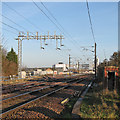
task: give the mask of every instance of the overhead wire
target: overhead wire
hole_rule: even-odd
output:
[[[60,28],[58,27],[56,23],[52,21],[52,20],[41,8],[32,0],[35,6],[47,17],[58,29],[62,32]]]
[[[1,28],[4,30],[16,35],[19,35],[14,32],[4,28]]]
[[[5,48],[8,41],[8,39],[5,40],[4,36],[2,37],[2,48]],[[5,41],[4,40],[5,40]]]
[[[11,22],[20,27],[26,31],[28,31],[26,28],[18,24],[9,18],[1,14],[0,15]],[[36,35],[34,33],[30,32],[31,34]]]
[[[5,6],[6,4],[6,6],[17,14],[22,17],[28,22],[36,28],[37,28],[40,29],[30,21],[25,17],[14,9],[9,6],[8,4],[4,3]],[[23,26],[19,25],[10,19],[3,15],[2,16],[12,22],[25,30],[25,28]],[[17,31],[20,31],[18,29],[7,24],[3,22],[2,21],[3,24]],[[52,21],[51,19],[52,24],[53,23],[54,23],[58,29],[62,32],[60,28],[53,22]],[[46,15],[47,15],[46,12],[45,14],[43,10],[42,12]],[[36,3],[34,1],[34,4],[38,5]],[[48,18],[49,20],[49,16],[47,16]],[[7,29],[6,31],[8,31]],[[38,7],[39,6],[37,6],[37,7]],[[0,22],[1,22],[1,21],[0,20]],[[61,25],[61,27],[62,27],[62,26]],[[5,30],[5,29],[4,28],[4,30]],[[9,30],[9,32],[10,32],[10,31]],[[11,31],[11,33],[12,33],[12,32]]]
[[[7,6],[7,7],[13,11],[18,15],[25,19],[27,22],[33,26],[35,27],[33,28],[41,29],[43,31],[42,29],[37,26],[28,19],[23,15],[21,14],[17,11],[8,5],[7,3],[3,2],[3,4]]]
[[[64,31],[65,31],[63,27],[54,16],[50,11],[41,0],[40,1],[43,6],[53,18],[59,25]]]
[[[16,10],[12,8],[8,5],[6,3],[4,4],[8,6],[6,7],[8,7],[16,13],[22,17],[26,20],[28,21],[26,22],[28,22],[34,26],[35,27],[37,26],[35,26],[27,19],[22,15],[16,11]],[[3,15],[0,16],[2,16],[10,21],[20,27],[27,31],[26,28],[25,28],[22,26],[16,23],[9,18]],[[13,27],[6,24],[4,25],[6,25],[12,28],[13,28]],[[31,32],[34,36],[35,34],[34,35],[31,31],[30,34]],[[15,27],[14,29],[16,29],[18,31]],[[8,30],[7,29],[7,31],[8,31]]]
[[[61,24],[58,22],[58,20],[53,16],[53,14],[48,10],[48,8],[41,2],[41,3],[53,18],[60,25],[59,26],[34,2],[34,0],[32,0],[34,4],[66,36],[65,31],[68,34],[67,36],[70,37],[71,40],[72,40],[72,38],[70,34],[68,34],[64,29]],[[71,41],[75,46],[78,45],[76,42]],[[61,26],[63,30],[63,31],[58,27]],[[77,46],[79,50],[79,47]],[[63,32],[64,31],[64,32]],[[75,43],[76,43],[76,44]],[[75,48],[76,48],[76,47]]]
[[[1,23],[15,30],[19,32],[20,31],[16,28],[12,26],[7,24],[4,22],[0,21]]]
[[[51,12],[45,5],[41,0],[40,1],[43,6],[52,17],[56,22],[63,30],[64,32],[62,33],[66,36],[65,32],[66,34],[67,32],[67,36],[71,38],[69,39],[72,39],[71,35],[68,33],[58,21]],[[73,43],[74,43],[74,42],[73,41]]]
[[[56,23],[43,11],[36,3],[32,0],[35,6],[48,18],[61,32],[63,32]],[[51,12],[51,14],[52,14],[52,13]],[[54,17],[54,19],[55,19],[55,18]],[[65,33],[63,33],[63,34],[64,34]]]
[[[0,15],[13,23],[18,26],[25,30],[26,30],[24,27],[18,24],[9,18],[1,14]]]
[[[12,10],[16,13],[22,17],[28,22],[33,25],[30,21],[29,21],[22,15],[17,12],[17,11],[10,7],[5,3],[4,4],[6,5]],[[20,31],[16,28],[12,26],[5,23],[6,22],[1,22],[0,20],[1,23],[19,32]],[[25,31],[25,28],[16,23],[10,19],[5,16],[2,15],[2,16],[10,21],[20,27],[24,29]],[[11,31],[4,28],[1,28],[7,31],[15,34],[15,33]],[[63,57],[64,57],[64,56],[59,53],[60,56]],[[36,27],[36,26],[35,25],[35,27]]]
[[[14,9],[9,6],[8,4],[4,3],[6,6],[17,14],[22,17],[26,20],[28,20],[26,21],[33,25],[28,19],[25,18],[27,17],[25,17],[18,12]],[[3,15],[2,16],[10,21],[20,27],[24,29],[25,30],[27,29],[23,27],[24,26],[19,25],[7,17]],[[34,27],[36,27],[35,24]],[[38,26],[37,28],[39,29]],[[33,34],[33,33],[32,32],[32,34]]]
[[[50,11],[49,9],[48,11],[48,9],[44,4],[42,1],[41,3],[50,14],[59,25],[63,30],[65,34],[66,32],[65,36],[66,35],[72,40],[72,42],[75,46],[78,45],[79,43],[77,42],[79,41],[77,41],[72,38],[71,34],[68,33],[64,28],[58,21]],[[74,41],[76,42],[73,42],[73,39]],[[40,0],[40,1],[41,1],[42,0]],[[76,44],[75,45],[75,43],[76,43]],[[78,43],[78,44],[77,44],[77,43]]]
[[[95,43],[96,43],[95,39],[95,35],[94,34],[92,22],[90,13],[88,1],[86,0],[87,8],[89,19],[91,30],[94,42]]]
[[[40,0],[41,2],[41,3],[48,12],[59,25],[62,29],[66,32],[62,26],[58,21],[48,9],[41,0]],[[95,38],[93,30],[91,18],[89,10],[88,2],[87,1],[87,6],[89,18],[90,23],[91,27],[92,34],[93,36],[94,42],[95,44]],[[56,25],[44,11],[32,0],[35,6],[43,13],[44,13],[45,16],[54,24],[55,24],[56,27]],[[61,32],[61,30],[57,25],[57,27]],[[67,33],[70,37],[72,36]],[[64,33],[63,32],[63,34],[64,34]]]
[[[91,19],[89,7],[88,0],[86,0],[87,7],[89,19],[91,28],[92,35],[93,37],[94,43],[96,43],[95,37],[93,29],[92,20]],[[106,60],[106,58],[105,51],[103,49],[103,53]],[[101,45],[102,47],[104,46],[102,45]],[[100,45],[99,44],[99,46],[100,46]]]
[[[13,29],[14,29],[19,32],[19,31],[21,31],[16,28],[9,25],[5,23],[0,21],[1,23]],[[13,32],[6,29],[2,28],[3,29],[12,33],[13,33]],[[63,56],[59,54],[60,56],[65,57]],[[14,34],[15,34],[15,33],[14,32]]]

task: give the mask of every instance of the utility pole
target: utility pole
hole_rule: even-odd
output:
[[[69,55],[69,76],[70,74],[70,68],[71,60],[70,53]]]
[[[78,62],[78,74],[79,72],[79,60]]]
[[[96,42],[95,44],[95,80],[96,78],[96,74],[97,72],[96,69],[97,71],[96,66],[96,61],[97,63],[96,56]]]

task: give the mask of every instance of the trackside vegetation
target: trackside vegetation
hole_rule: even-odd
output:
[[[11,49],[8,53],[5,49],[2,49],[2,76],[8,76],[13,75],[17,75],[18,64],[17,63],[17,55],[12,47]]]
[[[106,91],[103,86],[104,78],[104,67],[107,66],[113,66],[120,67],[120,51],[116,52],[114,52],[112,56],[111,56],[109,60],[105,59],[98,67],[98,79],[94,82],[93,86],[89,90],[82,102],[80,110],[80,117],[83,118],[90,118],[95,119],[93,118],[102,119],[120,119],[120,109],[119,111],[120,105],[120,99],[119,88],[117,90],[109,91],[108,90]],[[118,79],[117,79],[119,81],[118,83],[118,87],[120,82],[120,79]],[[119,73],[119,78],[120,78],[120,74]]]
[[[110,91],[104,92],[103,91],[102,83],[98,83],[100,84],[94,84],[93,89],[92,87],[86,95],[83,101],[82,102],[80,110],[80,117],[83,118],[100,118],[98,119],[107,118],[105,119],[111,118],[118,119],[120,118],[119,113],[120,113],[119,108],[120,107],[119,100],[120,99],[119,95],[115,92]]]

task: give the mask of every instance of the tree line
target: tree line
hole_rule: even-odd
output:
[[[104,59],[103,62],[102,61],[98,67],[97,72],[99,79],[101,79],[102,80],[104,76],[104,67],[107,66],[115,66],[120,68],[120,55],[120,51],[116,52],[114,52],[110,57],[108,61],[108,59]],[[119,78],[120,76],[120,69],[119,70]]]
[[[17,55],[12,47],[11,49],[8,53],[4,48],[1,48],[0,49],[2,49],[2,76],[8,76],[13,75],[17,75],[18,64],[17,61]]]
[[[110,56],[109,61],[108,59],[104,59],[102,63],[100,65],[101,67],[110,66],[114,66],[119,67],[120,63],[120,51],[116,52],[114,52],[112,56],[111,54],[111,58]]]

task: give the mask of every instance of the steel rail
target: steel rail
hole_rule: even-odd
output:
[[[66,81],[58,84],[45,87],[38,89],[28,92],[23,93],[18,95],[6,98],[5,98],[1,100],[0,101],[3,101],[14,98],[26,95],[37,91],[43,90],[48,88],[53,87],[57,85],[59,85],[65,83],[74,82],[76,80],[69,80],[71,81]],[[76,82],[80,82],[84,79],[78,81]],[[31,87],[35,87],[37,86],[33,86]],[[41,85],[36,85],[38,86],[42,85],[40,84]],[[26,89],[28,89],[27,87]],[[24,90],[23,88],[22,90]]]
[[[45,87],[35,90],[29,92],[25,92],[25,93],[14,96],[10,97],[0,100],[0,101],[4,101],[10,99],[22,96],[32,93],[38,91],[45,89],[50,88],[50,86],[46,86],[48,87]]]
[[[1,113],[0,115],[3,115],[7,113],[22,107],[23,106],[28,104],[32,102],[42,98],[50,95],[58,91],[60,91],[60,90],[65,88],[69,86],[65,86],[63,87],[62,87],[56,90],[50,92],[41,96],[34,99],[30,101],[26,102],[23,104],[11,109]]]
[[[44,83],[44,82],[38,85],[33,85],[32,85],[33,84],[32,82],[32,84],[28,84],[21,86],[24,87],[26,88],[23,88],[14,90],[13,90],[9,92],[8,93],[14,93],[19,90],[23,90],[35,87],[40,86],[46,83]],[[28,86],[30,86],[29,87],[26,87],[27,86]],[[3,93],[6,94],[7,94],[7,93]],[[28,85],[31,85],[31,86]],[[14,88],[15,88],[15,87],[14,86]],[[5,90],[5,89],[4,88],[4,90]]]
[[[0,115],[3,115],[11,111],[15,110],[15,109],[17,109],[17,108],[21,108],[22,106],[27,105],[28,103],[31,103],[31,102],[41,98],[46,97],[46,96],[50,95],[56,92],[66,88],[67,87],[71,86],[71,83],[69,83],[69,85],[66,85],[56,90],[54,90],[46,94],[36,98],[33,98],[33,100],[24,103],[25,103],[14,108],[11,109],[4,112],[2,113]],[[46,87],[46,90],[47,88],[50,88],[51,86],[48,86]],[[75,80],[71,80],[67,82],[70,82]],[[78,80],[78,81],[83,81],[83,79],[82,80]],[[60,83],[60,84],[56,84],[59,85],[63,83]],[[57,86],[55,85],[51,87]],[[39,90],[35,90],[34,92]],[[77,81],[75,81],[75,84]],[[41,89],[38,89],[41,90]],[[31,92],[28,92],[31,93]],[[43,88],[42,88],[43,89]],[[45,89],[45,88],[44,88]],[[32,92],[33,92],[33,91]],[[25,94],[24,95],[25,95]]]

